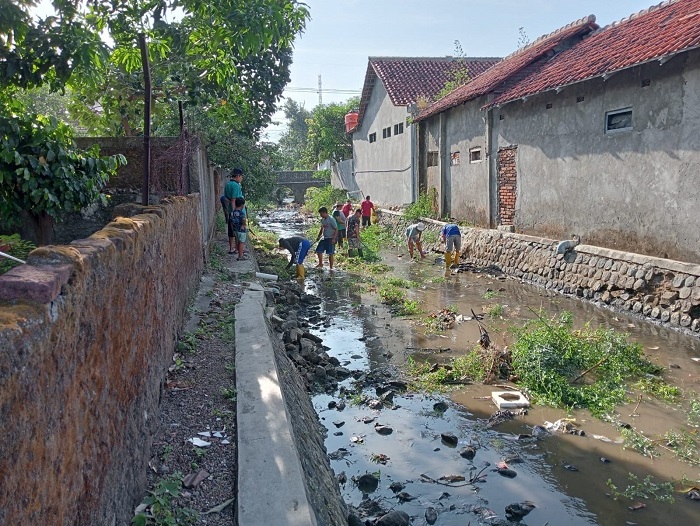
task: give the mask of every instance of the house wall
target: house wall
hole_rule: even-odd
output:
[[[489,223],[488,188],[488,171],[486,151],[485,120],[487,114],[479,109],[485,103],[485,99],[480,98],[447,111],[446,132],[447,147],[446,154],[447,183],[450,189],[450,216],[461,221],[466,221],[474,225],[488,227]],[[473,148],[481,148],[481,161],[470,163],[469,150]],[[451,159],[454,152],[459,152],[459,164],[455,164]]]
[[[412,202],[411,147],[410,141],[411,135],[410,127],[406,123],[407,112],[405,107],[397,107],[393,105],[382,82],[377,80],[371,96],[361,125],[353,135],[353,151],[356,182],[364,196],[370,195],[373,202],[389,206],[396,206]],[[394,124],[404,123],[404,130],[402,134],[394,135]],[[382,139],[382,129],[390,126],[392,130],[392,137]],[[377,141],[369,144],[369,133],[376,133]]]
[[[661,66],[657,61],[615,74],[606,81],[600,78],[567,87],[558,94],[552,91],[493,110],[494,142],[492,156],[500,148],[517,145],[516,163],[517,167],[516,206],[514,224],[517,232],[560,239],[568,238],[572,232],[581,235],[584,243],[685,261],[700,261],[700,217],[697,207],[700,197],[700,51],[678,55]],[[604,129],[606,111],[633,107],[633,130],[605,134]],[[652,81],[648,87],[641,87],[644,79]]]

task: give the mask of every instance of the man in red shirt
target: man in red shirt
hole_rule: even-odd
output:
[[[349,218],[351,214],[352,210],[352,203],[350,199],[348,199],[345,204],[342,208],[343,215],[347,218]]]
[[[361,204],[362,224],[363,227],[369,226],[371,223],[371,216],[372,212],[375,208],[373,203],[371,202],[369,194]]]

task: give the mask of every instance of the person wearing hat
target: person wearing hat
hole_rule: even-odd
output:
[[[412,258],[413,260],[414,246],[418,249],[421,259],[425,259],[425,255],[423,251],[421,241],[422,233],[425,229],[425,224],[422,222],[418,222],[407,227],[406,232],[408,249],[411,260]]]
[[[244,197],[241,184],[243,176],[243,171],[239,168],[235,168],[231,171],[230,180],[225,186],[224,191],[224,195],[221,200],[222,206],[225,205],[227,225],[228,225],[229,250],[229,254],[235,254],[235,247],[238,243],[235,240],[235,230],[231,221],[233,212],[235,207],[234,205],[235,199]]]

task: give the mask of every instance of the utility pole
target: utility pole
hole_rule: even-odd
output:
[[[318,76],[318,89],[319,101],[319,105],[322,105],[322,77],[320,73]]]
[[[141,52],[143,72],[144,72],[144,133],[143,142],[144,146],[143,163],[142,198],[142,205],[149,206],[150,170],[151,152],[150,135],[151,113],[151,76],[150,67],[148,59],[148,51],[145,33],[139,33],[138,36],[139,45]]]

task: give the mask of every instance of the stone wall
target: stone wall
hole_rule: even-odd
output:
[[[576,296],[621,310],[631,312],[670,327],[700,333],[700,265],[658,258],[587,245],[579,245],[565,255],[556,255],[557,241],[549,239],[485,229],[462,227],[462,257],[480,265],[494,265],[507,274],[545,288]],[[400,214],[382,209],[379,222],[393,226],[402,234],[406,224]],[[427,230],[439,233],[444,223],[426,219]],[[426,249],[438,248],[427,244]]]
[[[134,506],[140,501],[146,486],[145,471],[150,454],[150,438],[166,372],[187,301],[197,286],[203,268],[200,199],[195,195],[166,198],[161,205],[146,207],[131,205],[121,208],[122,215],[92,236],[64,246],[47,246],[31,252],[28,263],[0,276],[0,422],[0,441],[3,445],[0,468],[4,482],[0,487],[0,524],[128,525]]]

